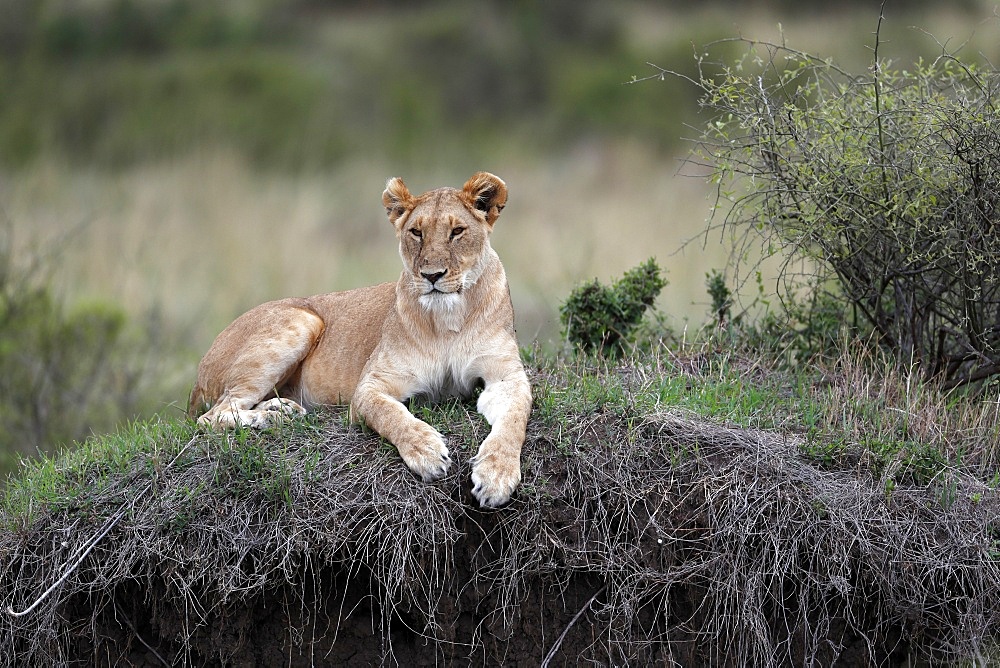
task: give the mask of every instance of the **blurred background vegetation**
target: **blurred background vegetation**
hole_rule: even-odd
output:
[[[879,2],[725,2],[681,3],[642,1],[343,2],[315,0],[3,0],[0,15],[0,417],[0,468],[10,468],[17,458],[109,428],[120,420],[156,411],[180,414],[199,356],[228,321],[253,304],[286,295],[305,295],[395,279],[399,270],[392,234],[379,200],[386,178],[401,175],[414,191],[462,183],[475,169],[494,171],[509,183],[512,198],[493,241],[508,267],[522,342],[559,345],[558,304],[576,283],[619,275],[640,261],[656,255],[668,282],[658,305],[674,327],[700,326],[713,308],[704,286],[707,272],[725,268],[729,253],[716,236],[683,246],[702,232],[714,199],[703,178],[682,165],[690,138],[699,136],[698,89],[677,76],[626,86],[631,77],[652,74],[647,61],[691,77],[704,44],[739,35],[776,41],[834,59],[857,72],[868,64]],[[882,34],[886,55],[903,64],[951,50],[971,59],[998,61],[1000,47],[991,3],[972,0],[947,3],[889,0]]]

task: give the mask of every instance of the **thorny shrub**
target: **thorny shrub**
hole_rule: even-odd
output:
[[[754,247],[781,258],[784,293],[802,293],[802,284],[831,284],[853,327],[873,334],[903,364],[950,387],[972,384],[1000,373],[1000,138],[1000,117],[993,101],[1000,86],[1000,75],[947,54],[904,70],[879,57],[877,32],[874,65],[868,74],[852,74],[823,59],[779,45],[735,39],[746,48],[742,56],[721,65],[699,58],[701,106],[712,113],[693,160],[708,167],[721,199],[732,204],[721,226],[735,240],[737,264],[749,262]]]

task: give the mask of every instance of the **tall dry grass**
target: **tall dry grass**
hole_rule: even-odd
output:
[[[267,299],[339,290],[397,278],[401,267],[392,230],[384,216],[380,198],[387,177],[401,175],[415,192],[443,185],[461,186],[469,170],[402,166],[386,160],[359,160],[330,171],[297,176],[256,171],[227,151],[211,150],[179,160],[165,161],[118,173],[73,170],[49,160],[34,169],[6,175],[0,197],[15,228],[15,241],[22,249],[63,240],[56,280],[71,298],[98,298],[120,303],[135,314],[157,307],[195,349],[205,349],[220,328],[246,308]],[[573,285],[588,277],[611,278],[650,256],[657,256],[670,282],[662,297],[661,308],[675,318],[701,320],[707,308],[704,272],[724,266],[726,250],[718,243],[682,245],[702,230],[709,206],[706,186],[700,180],[677,176],[677,163],[632,144],[593,141],[541,160],[508,153],[481,167],[499,174],[510,185],[510,201],[492,239],[508,270],[522,341],[558,339],[557,307]]]
[[[865,444],[868,450],[878,453],[904,451],[900,444],[918,445],[925,451],[976,472],[985,480],[994,479],[994,486],[998,481],[996,464],[1000,455],[1000,404],[995,390],[985,389],[979,397],[970,397],[962,390],[946,390],[932,383],[921,382],[919,374],[909,372],[886,354],[860,343],[849,344],[831,367],[820,370],[825,382],[815,388],[813,394],[822,410],[821,420],[826,430],[851,442]],[[905,464],[899,455],[889,469]]]

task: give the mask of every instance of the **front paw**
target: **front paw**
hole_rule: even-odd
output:
[[[473,466],[471,478],[473,483],[472,492],[483,508],[496,508],[508,502],[513,492],[521,481],[521,473],[519,456],[507,457],[496,454],[485,455],[481,453],[473,459]]]
[[[441,478],[445,476],[451,464],[448,449],[442,436],[436,429],[418,420],[416,424],[408,430],[400,442],[394,444],[408,467],[425,482],[430,482]]]

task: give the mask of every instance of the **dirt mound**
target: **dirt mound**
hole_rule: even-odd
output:
[[[79,557],[79,548],[119,512],[120,517],[75,570],[31,614],[4,617],[0,629],[7,665],[605,665],[762,666],[795,665],[899,665],[913,657],[974,659],[995,645],[1000,603],[995,521],[1000,505],[995,491],[955,473],[946,503],[937,488],[886,490],[862,468],[823,471],[782,434],[728,428],[672,415],[641,416],[611,411],[583,417],[573,425],[532,423],[524,454],[524,481],[513,502],[501,510],[480,512],[470,494],[468,460],[489,426],[461,407],[468,417],[466,431],[450,434],[456,465],[449,477],[430,485],[419,482],[377,437],[347,426],[338,412],[266,433],[197,434],[175,462],[179,447],[135,457],[128,475],[98,477],[103,464],[94,461],[74,474],[91,481],[92,494],[8,520],[0,538],[0,602],[22,611]]]

